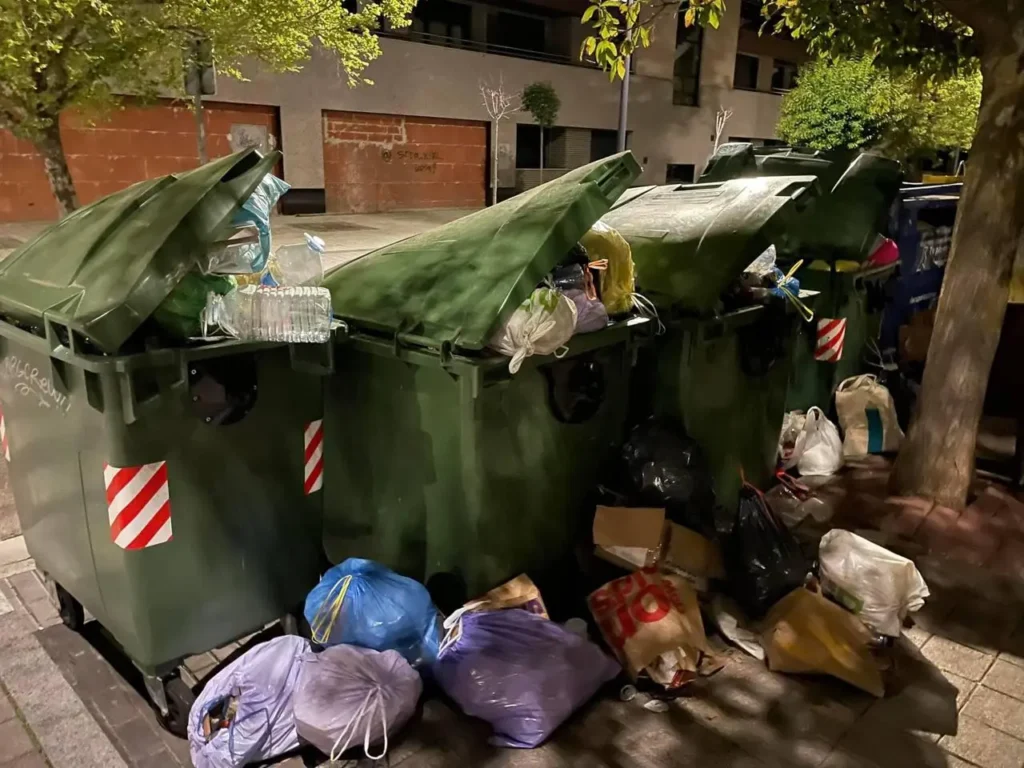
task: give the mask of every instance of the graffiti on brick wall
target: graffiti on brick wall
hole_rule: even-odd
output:
[[[414,173],[427,174],[435,174],[437,169],[437,161],[442,159],[439,152],[431,151],[399,150],[395,152],[391,148],[381,149],[381,159],[389,164],[395,160],[404,164],[411,165]]]
[[[274,149],[276,144],[275,137],[270,134],[266,126],[253,124],[232,124],[229,135],[230,146],[234,153],[249,148],[255,148],[264,154]]]

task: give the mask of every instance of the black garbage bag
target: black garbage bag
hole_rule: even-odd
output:
[[[669,425],[652,418],[633,429],[623,449],[623,456],[632,487],[633,502],[639,505],[665,508],[668,519],[711,537],[715,534],[714,515],[715,497],[713,485],[705,456],[696,441]]]
[[[804,584],[810,567],[794,537],[770,507],[761,492],[746,483],[741,490],[736,516],[732,529],[723,539],[723,551],[731,596],[738,602],[751,619],[761,619],[777,601]]]

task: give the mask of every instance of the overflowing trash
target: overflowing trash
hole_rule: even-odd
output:
[[[904,621],[910,613],[921,610],[930,590],[913,562],[849,531],[832,529],[821,539],[819,553],[821,585],[824,593],[855,615],[872,631],[888,637],[898,637]]]
[[[904,437],[898,418],[893,398],[888,389],[871,373],[845,379],[836,390],[836,409],[844,436],[844,456],[851,457],[897,451]]]
[[[294,698],[303,658],[309,650],[309,643],[302,638],[286,636],[273,639],[255,647],[223,669],[208,681],[189,713],[188,737],[192,759],[196,768],[233,768],[274,759],[300,747],[294,713]]]
[[[843,442],[835,425],[827,418],[822,410],[815,406],[806,413],[796,412],[787,413],[784,419],[779,451],[785,469],[796,468],[802,476],[831,475],[838,471],[843,465]]]
[[[418,582],[400,575],[374,561],[352,558],[329,570],[307,598],[304,613],[311,628],[313,642],[326,646],[349,644],[380,651],[395,650],[416,667],[432,664],[436,658],[440,642],[440,617],[425,587]]]
[[[576,304],[560,292],[552,288],[537,288],[515,311],[492,341],[492,347],[510,358],[509,371],[514,374],[518,372],[526,358],[535,355],[564,355],[565,347],[575,332],[577,315]]]

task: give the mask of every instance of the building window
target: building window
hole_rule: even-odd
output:
[[[592,162],[608,157],[616,153],[618,134],[616,130],[602,130],[596,129],[591,131],[590,160]],[[627,132],[627,147],[629,135]]]
[[[735,65],[734,80],[734,88],[740,89],[753,90],[757,90],[760,61],[758,57],[745,54],[737,54]]]
[[[536,169],[540,167],[540,127],[534,124],[516,124],[516,169]],[[544,130],[544,168],[564,168],[566,164],[565,157],[565,129],[557,126]]]
[[[695,178],[695,165],[691,164],[667,164],[666,184],[686,184],[693,183]]]
[[[465,41],[471,37],[471,6],[446,0],[420,0],[413,9],[411,31],[411,38],[434,42]]]
[[[684,13],[679,13],[677,21],[677,28],[673,80],[673,105],[698,106],[700,70],[703,40],[703,28],[696,24],[687,28],[684,19]]]
[[[500,11],[488,15],[487,28],[487,45],[491,47],[520,51],[543,53],[547,50],[546,43],[546,24],[543,18],[512,12]]]
[[[796,86],[797,76],[797,64],[775,58],[773,68],[772,87],[773,91],[787,91],[791,90]]]
[[[782,147],[790,146],[785,141],[769,138],[759,138],[749,137],[729,136],[729,143],[749,143],[756,147],[765,147],[769,148]]]
[[[765,21],[762,14],[762,0],[741,0],[740,5],[740,20],[741,28],[755,30],[759,30]]]

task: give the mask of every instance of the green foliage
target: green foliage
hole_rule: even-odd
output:
[[[239,67],[244,59],[254,58],[275,71],[297,71],[309,56],[315,42],[336,53],[351,85],[360,81],[366,65],[381,53],[375,31],[384,19],[395,27],[406,26],[415,0],[376,0],[360,3],[358,12],[349,12],[339,0],[164,0],[158,3],[135,0],[0,0],[0,126],[29,141],[37,141],[65,109],[78,106],[95,107],[111,106],[116,91],[145,95],[182,92],[183,51],[189,41],[199,35],[211,41],[219,72],[241,78]]]
[[[924,79],[908,73],[893,72],[863,58],[816,61],[801,68],[799,86],[784,97],[777,129],[780,136],[791,143],[821,149],[875,147],[898,159],[907,159],[941,149],[970,148],[973,138],[981,95],[981,78],[977,73],[944,80]]]
[[[527,86],[523,91],[521,99],[522,108],[531,114],[537,123],[543,128],[552,128],[557,120],[561,104],[560,100],[553,86],[548,82],[537,82]]]

